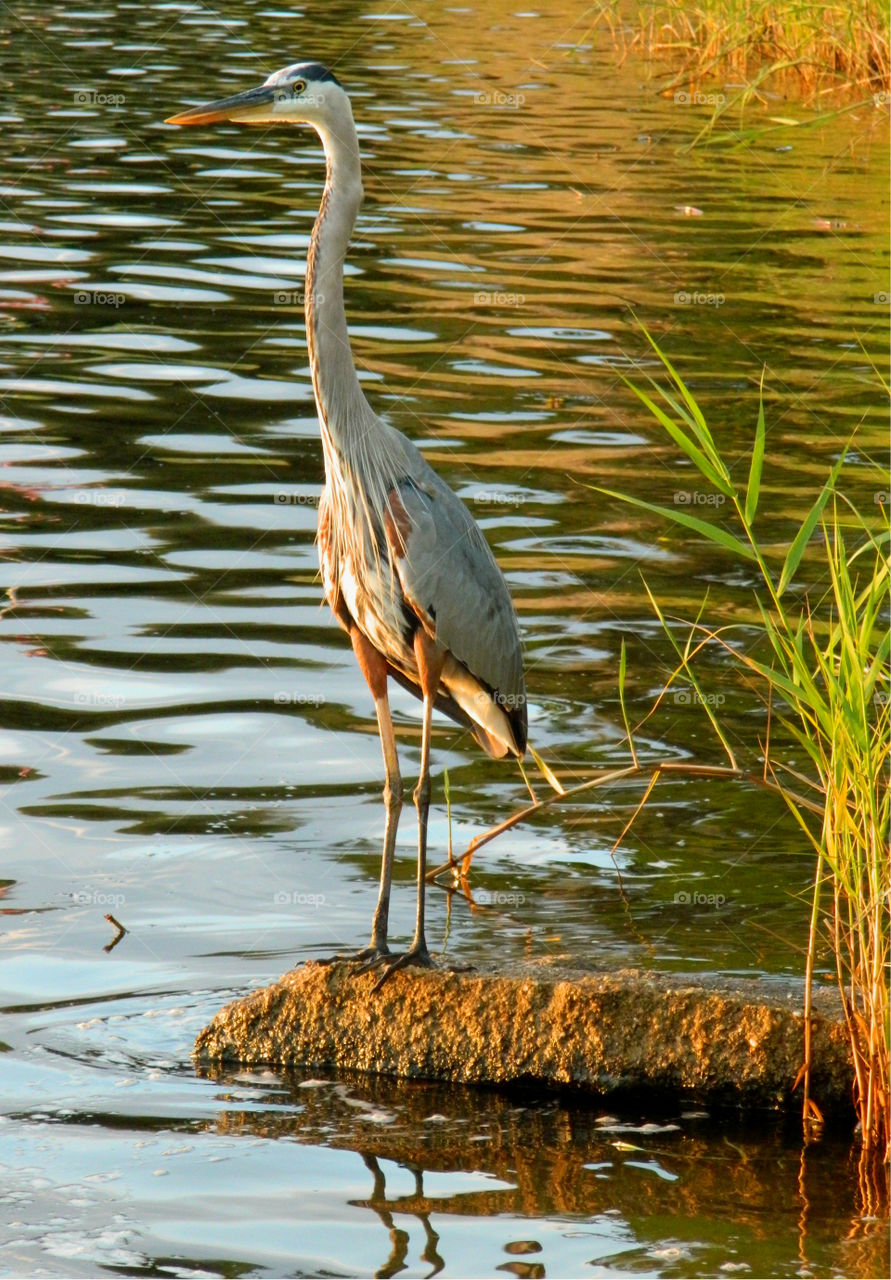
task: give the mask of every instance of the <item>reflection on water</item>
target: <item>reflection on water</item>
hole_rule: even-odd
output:
[[[695,1107],[623,1115],[566,1098],[520,1092],[511,1094],[363,1078],[318,1078],[245,1070],[209,1076],[201,1096],[169,1064],[153,1073],[162,1083],[149,1091],[135,1068],[115,1079],[119,1097],[113,1115],[76,1109],[54,1118],[33,1116],[14,1192],[5,1199],[21,1221],[5,1256],[29,1275],[39,1258],[50,1274],[93,1275],[89,1265],[126,1274],[239,1274],[475,1276],[686,1275],[800,1275],[879,1276],[885,1273],[885,1237],[851,1211],[857,1172],[835,1139],[806,1150],[779,1122],[721,1119]],[[166,1095],[166,1109],[147,1102],[149,1093]]]
[[[586,1264],[637,1271],[661,1260],[692,1264],[694,1275],[739,1271],[769,1274],[779,1234],[792,1259],[801,1247],[803,1259],[820,1267],[830,1260],[807,1256],[809,1220],[836,1220],[836,1231],[851,1227],[838,1208],[852,1193],[853,1173],[811,1151],[802,1162],[798,1144],[785,1138],[780,1124],[727,1125],[720,1145],[710,1132],[712,1116],[695,1106],[652,1116],[621,1116],[565,1099],[520,1093],[509,1096],[428,1084],[290,1077],[277,1085],[281,1104],[299,1107],[297,1116],[239,1110],[239,1100],[253,1085],[250,1073],[217,1076],[217,1085],[237,1087],[216,1131],[356,1150],[371,1175],[364,1198],[354,1203],[373,1212],[390,1231],[396,1213],[404,1230],[393,1232],[391,1258],[380,1257],[376,1274],[394,1274],[394,1264],[425,1247],[433,1264],[444,1255],[453,1274],[475,1274],[474,1249],[486,1248],[484,1270],[538,1276],[555,1267],[563,1274],[580,1274]],[[459,1261],[448,1219],[459,1216],[466,1249],[474,1236],[471,1219],[496,1217],[548,1221],[539,1237],[519,1239],[503,1232],[499,1244],[505,1254],[526,1255],[537,1270],[499,1260],[480,1237]],[[685,1223],[683,1239],[667,1245],[659,1224],[666,1219]],[[730,1249],[716,1204],[732,1205],[735,1240]],[[767,1205],[773,1209],[769,1225],[762,1218]],[[853,1228],[862,1248],[865,1229]],[[732,1252],[739,1263],[723,1267]],[[778,1170],[784,1190],[776,1197]]]
[[[252,1269],[368,1274],[381,1266],[426,1275],[444,1258],[447,1272],[705,1274],[749,1264],[752,1274],[787,1274],[818,1238],[826,1269],[870,1274],[850,1187],[841,1181],[834,1214],[808,1180],[838,1152],[814,1148],[802,1193],[795,1146],[761,1133],[739,1169],[727,1165],[725,1139],[750,1149],[714,1119],[629,1141],[649,1154],[622,1151],[576,1111],[495,1099],[442,1099],[416,1114],[417,1089],[366,1083],[357,1097],[395,1118],[375,1125],[330,1084],[313,1091],[256,1082],[258,1107],[233,1107],[186,1065],[192,1036],[223,1000],[307,957],[365,941],[374,900],[382,822],[380,756],[368,692],[322,599],[313,542],[322,466],[301,318],[303,260],[324,173],[315,137],[298,129],[178,131],[161,123],[178,106],[249,86],[278,66],[308,55],[332,62],[352,93],[365,157],[366,201],[348,266],[348,304],[359,371],[375,404],[418,443],[486,528],[518,603],[528,659],[533,742],[568,784],[625,758],[615,671],[626,638],[632,715],[647,712],[671,658],[642,590],[641,574],[673,615],[691,616],[708,587],[715,622],[751,620],[750,580],[713,550],[593,494],[592,484],[703,506],[686,470],[641,413],[620,376],[648,355],[635,316],[657,334],[690,380],[731,454],[750,440],[763,365],[769,430],[762,521],[781,542],[857,423],[863,423],[846,484],[865,507],[888,483],[868,460],[884,428],[868,364],[886,350],[884,116],[871,108],[839,118],[834,127],[727,153],[680,151],[703,121],[696,110],[661,98],[589,32],[586,14],[549,0],[526,13],[496,0],[480,10],[311,2],[304,15],[260,3],[70,6],[28,0],[0,14],[9,87],[0,136],[0,689],[5,1006],[9,1008],[0,1158],[18,1171],[8,1209],[13,1255],[57,1275],[158,1266]],[[640,795],[630,787],[554,809],[477,855],[471,898],[430,895],[430,942],[460,955],[564,954],[603,964],[770,975],[799,973],[809,851],[778,803],[744,789],[666,780],[617,850],[627,904],[609,852]],[[484,761],[452,725],[436,728],[435,768],[450,771],[452,840],[457,850],[524,799],[519,773]],[[647,724],[644,755],[717,753],[698,707],[680,698]],[[754,758],[764,716],[714,659],[706,669],[744,758]],[[398,849],[393,935],[411,933],[412,830],[407,820]],[[393,699],[406,775],[418,765],[417,705],[399,691]],[[440,791],[429,827],[433,852],[446,849],[450,829]],[[762,1202],[749,1214],[741,1170],[764,1165]],[[497,1154],[485,1114],[515,1138]],[[387,1135],[389,1146],[359,1140],[357,1124]],[[111,952],[111,913],[129,930]],[[704,1222],[728,1215],[721,1241]],[[692,889],[721,906],[691,908]],[[706,1198],[713,1165],[726,1180]]]

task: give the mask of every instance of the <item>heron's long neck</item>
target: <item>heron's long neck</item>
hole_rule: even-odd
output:
[[[343,294],[343,263],[362,198],[360,155],[355,127],[351,117],[339,123],[336,130],[321,132],[327,163],[327,183],[308,249],[305,287],[307,339],[312,379],[327,460],[332,451],[349,456],[364,434],[372,411],[359,384],[349,340]]]

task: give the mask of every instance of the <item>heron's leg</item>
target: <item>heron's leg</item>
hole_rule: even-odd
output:
[[[418,781],[414,794],[418,815],[417,913],[414,938],[408,951],[385,965],[385,970],[373,989],[378,989],[396,969],[412,964],[428,966],[432,964],[425,938],[425,908],[427,827],[430,796],[430,751],[433,707],[446,654],[420,627],[415,635],[414,646],[420,685],[423,696],[423,719],[421,765]]]
[[[388,698],[386,660],[353,623],[348,628],[355,655],[374,698],[385,767],[385,783],[383,795],[386,808],[386,822],[382,858],[379,896],[373,919],[371,940],[368,947],[351,954],[340,953],[328,959],[316,962],[327,965],[345,960],[366,963],[370,966],[386,961],[390,956],[387,940],[390,893],[397,829],[403,801],[403,789]]]
[[[427,829],[431,786],[429,773],[431,724],[433,704],[433,697],[425,690],[424,696],[421,765],[418,781],[413,795],[418,815],[417,907],[415,932],[410,952],[428,952],[425,937],[425,902]]]
[[[385,769],[384,801],[386,808],[386,822],[382,858],[379,896],[373,920],[371,941],[368,949],[360,954],[358,958],[368,960],[388,955],[387,936],[391,883],[396,839],[403,798],[403,788],[388,697],[386,661],[369,640],[356,626],[350,628],[350,637],[357,660],[374,698]]]
[[[385,770],[385,782],[383,796],[386,809],[386,823],[382,858],[379,896],[373,919],[370,948],[373,953],[387,954],[388,916],[396,837],[403,800],[403,790],[395,739],[385,682],[382,696],[375,699]]]

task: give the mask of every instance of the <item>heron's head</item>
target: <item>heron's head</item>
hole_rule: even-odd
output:
[[[307,62],[294,64],[273,73],[261,86],[181,112],[169,118],[166,123],[181,125],[213,123],[223,121],[253,124],[288,123],[304,123],[315,126],[333,124],[349,105],[347,95],[333,73],[319,63]]]

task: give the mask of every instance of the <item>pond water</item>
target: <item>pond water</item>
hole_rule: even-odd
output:
[[[887,1275],[885,1244],[858,1200],[849,1149],[832,1136],[803,1154],[792,1127],[687,1109],[622,1115],[577,1100],[245,1072],[203,1077],[189,1063],[192,1038],[221,1004],[302,961],[367,940],[383,829],[382,766],[370,699],[344,637],[321,602],[314,535],[322,468],[300,308],[304,257],[324,174],[316,136],[298,129],[172,128],[162,120],[183,105],[238,91],[298,57],[329,62],[351,92],[364,151],[366,200],[348,265],[347,302],[357,361],[372,402],[419,444],[484,525],[517,600],[527,657],[532,742],[567,786],[628,758],[617,697],[618,650],[627,641],[629,708],[642,719],[670,671],[670,650],[646,597],[642,577],[673,616],[692,618],[708,589],[712,621],[750,621],[752,581],[723,555],[589,488],[596,484],[721,516],[621,381],[630,364],[649,360],[640,321],[658,335],[743,471],[764,368],[768,429],[763,525],[781,543],[857,427],[844,487],[865,509],[889,485],[870,459],[886,423],[871,369],[887,348],[887,114],[869,104],[823,128],[774,131],[747,149],[684,151],[709,109],[658,95],[641,64],[619,65],[584,5],[305,4],[23,3],[0,14],[7,93],[0,136],[0,449],[2,504],[0,692],[4,925],[0,1275]],[[478,853],[468,896],[433,888],[427,901],[430,945],[467,960],[514,956],[750,976],[766,984],[801,973],[809,850],[779,802],[739,785],[666,780],[611,856],[641,792],[634,785],[554,808]],[[439,861],[524,802],[518,769],[486,761],[455,727],[436,725],[431,847]],[[640,754],[721,761],[701,707],[681,689],[641,731]],[[743,758],[756,764],[765,713],[717,655],[703,657],[704,678]],[[393,936],[412,929],[413,824],[407,811],[398,847]],[[397,690],[393,700],[406,776],[418,765],[418,704]],[[763,114],[808,116],[800,105],[766,101]],[[111,912],[129,931],[112,950]]]

